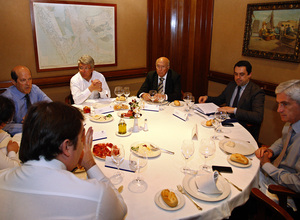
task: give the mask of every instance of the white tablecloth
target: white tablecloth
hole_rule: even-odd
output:
[[[155,204],[154,197],[157,192],[166,188],[176,190],[178,184],[182,184],[184,176],[180,169],[184,164],[184,159],[181,153],[181,144],[183,139],[191,139],[192,130],[196,123],[198,127],[199,139],[208,138],[214,134],[214,129],[203,127],[200,122],[206,120],[191,111],[186,122],[172,115],[175,108],[184,112],[184,107],[174,107],[166,104],[161,112],[141,111],[142,116],[139,120],[139,126],[144,126],[144,119],[148,119],[148,132],[141,131],[137,133],[133,133],[127,137],[120,137],[115,134],[118,128],[118,123],[120,119],[117,114],[118,110],[112,113],[114,120],[107,123],[100,123],[90,122],[88,115],[86,118],[86,128],[92,126],[95,131],[105,130],[107,134],[107,139],[96,141],[93,144],[105,142],[117,143],[123,143],[125,150],[125,160],[129,161],[130,145],[137,141],[146,141],[151,142],[158,146],[175,152],[175,155],[166,154],[162,152],[160,156],[149,159],[146,167],[142,169],[141,173],[143,178],[147,183],[148,187],[146,191],[142,193],[133,193],[128,188],[128,184],[136,177],[135,173],[123,171],[124,177],[123,182],[115,187],[123,185],[124,189],[122,195],[128,207],[128,213],[126,217],[127,220],[136,219],[190,219],[222,219],[228,217],[234,208],[243,204],[247,201],[252,187],[257,187],[259,166],[259,162],[255,155],[249,155],[252,159],[252,165],[247,168],[241,168],[230,165],[227,161],[227,156],[219,147],[219,141],[216,141],[217,150],[215,154],[207,160],[207,165],[215,165],[232,166],[233,174],[222,173],[222,175],[243,189],[242,193],[230,185],[232,191],[227,198],[221,201],[215,202],[207,202],[195,199],[198,204],[204,209],[200,212],[191,201],[185,196],[185,205],[180,209],[176,211],[167,211],[162,209]],[[234,127],[228,128],[229,132],[226,135],[232,138],[247,140],[257,148],[257,144],[248,131],[239,124],[234,122]],[[195,153],[189,160],[188,164],[191,168],[198,169],[200,165],[204,163],[204,158],[199,152],[199,143],[195,141]],[[96,158],[96,163],[108,177],[112,176],[117,170],[105,167],[105,161]],[[99,108],[110,104],[109,99],[101,103],[85,103],[85,105],[95,106]],[[125,119],[128,128],[133,126],[133,119]]]

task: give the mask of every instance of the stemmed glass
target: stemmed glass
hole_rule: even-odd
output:
[[[112,183],[116,185],[117,184],[121,183],[123,179],[123,174],[121,173],[119,168],[121,163],[124,161],[125,152],[124,148],[122,144],[117,144],[119,145],[113,145],[112,149],[111,150],[111,157],[113,161],[117,166],[117,170],[116,174],[113,175],[110,179]]]
[[[199,149],[199,151],[204,157],[205,158],[204,163],[200,168],[200,169],[208,171],[210,171],[212,170],[210,166],[206,165],[206,161],[208,157],[214,154],[216,150],[216,146],[214,141],[206,138],[207,139],[201,139]]]
[[[153,103],[155,100],[155,96],[157,93],[157,91],[155,90],[151,90],[149,91],[150,99]]]
[[[118,97],[120,97],[124,92],[123,87],[119,86],[116,86],[114,90],[115,95]]]
[[[124,87],[124,94],[127,100],[128,96],[129,98],[130,92],[130,88],[128,87]]]
[[[194,96],[190,96],[190,101],[186,104],[188,104],[189,110],[190,112],[190,110],[193,106],[195,102],[195,100]]]
[[[162,106],[163,101],[164,103],[165,97],[164,93],[160,93],[158,97],[158,100],[160,104],[160,106],[159,110],[164,110],[164,108]]]
[[[147,164],[148,159],[146,151],[139,151],[140,156],[136,155],[135,153],[131,152],[129,159],[129,164],[131,169],[137,172],[137,176],[136,179],[135,179],[129,183],[128,187],[130,191],[138,193],[144,192],[147,188],[147,183],[143,180],[142,179],[140,175],[140,169],[146,166]]]
[[[191,102],[192,93],[190,92],[185,92],[183,96],[183,99],[186,104],[187,108],[186,106],[185,111],[189,111],[189,102]]]
[[[222,133],[220,132],[225,133],[225,131],[223,127],[222,126],[222,122],[226,120],[228,116],[227,112],[225,111],[216,111],[215,114],[215,116],[214,116],[216,120],[218,120],[220,123],[219,128],[218,126],[217,132]]]
[[[185,159],[185,163],[184,167],[181,168],[181,171],[186,174],[187,173],[193,173],[194,171],[190,169],[187,165],[187,162],[190,157],[194,154],[194,142],[191,140],[183,140],[181,148],[181,152]]]

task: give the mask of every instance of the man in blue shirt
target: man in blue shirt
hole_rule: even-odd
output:
[[[17,66],[12,69],[11,74],[11,80],[13,85],[8,88],[2,95],[14,101],[15,107],[15,114],[13,120],[2,129],[9,133],[13,136],[17,133],[22,133],[22,125],[25,114],[26,115],[27,111],[31,104],[42,101],[47,101],[51,102],[52,100],[37,86],[32,84],[32,78],[30,70],[24,66]]]

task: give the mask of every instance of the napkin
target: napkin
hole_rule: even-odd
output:
[[[173,115],[185,121],[187,120],[188,115],[186,113],[176,109],[174,109]]]
[[[203,171],[199,171],[196,177],[195,176],[195,181],[198,191],[207,194],[220,194],[223,192],[217,187],[216,183],[218,179],[219,175],[217,171],[211,172]]]
[[[128,160],[124,160],[120,165],[119,169],[125,171],[131,172],[135,172],[135,171],[130,169],[129,165],[129,161]],[[116,169],[117,169],[117,167],[115,163],[113,161],[111,157],[106,156],[105,165],[105,167]]]
[[[195,124],[192,130],[192,140],[198,140],[198,129],[197,124]]]
[[[143,110],[154,111],[158,112],[159,111],[159,107],[160,106],[156,105],[145,104]]]
[[[107,137],[106,131],[94,131],[93,134],[93,141],[104,139],[108,138]]]
[[[112,106],[106,106],[101,108],[95,109],[94,110],[95,114],[101,114],[113,112],[114,110]]]

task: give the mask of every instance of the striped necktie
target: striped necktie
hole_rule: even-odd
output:
[[[162,94],[163,92],[163,85],[164,77],[163,79],[161,76],[160,81],[158,85],[158,93]]]

